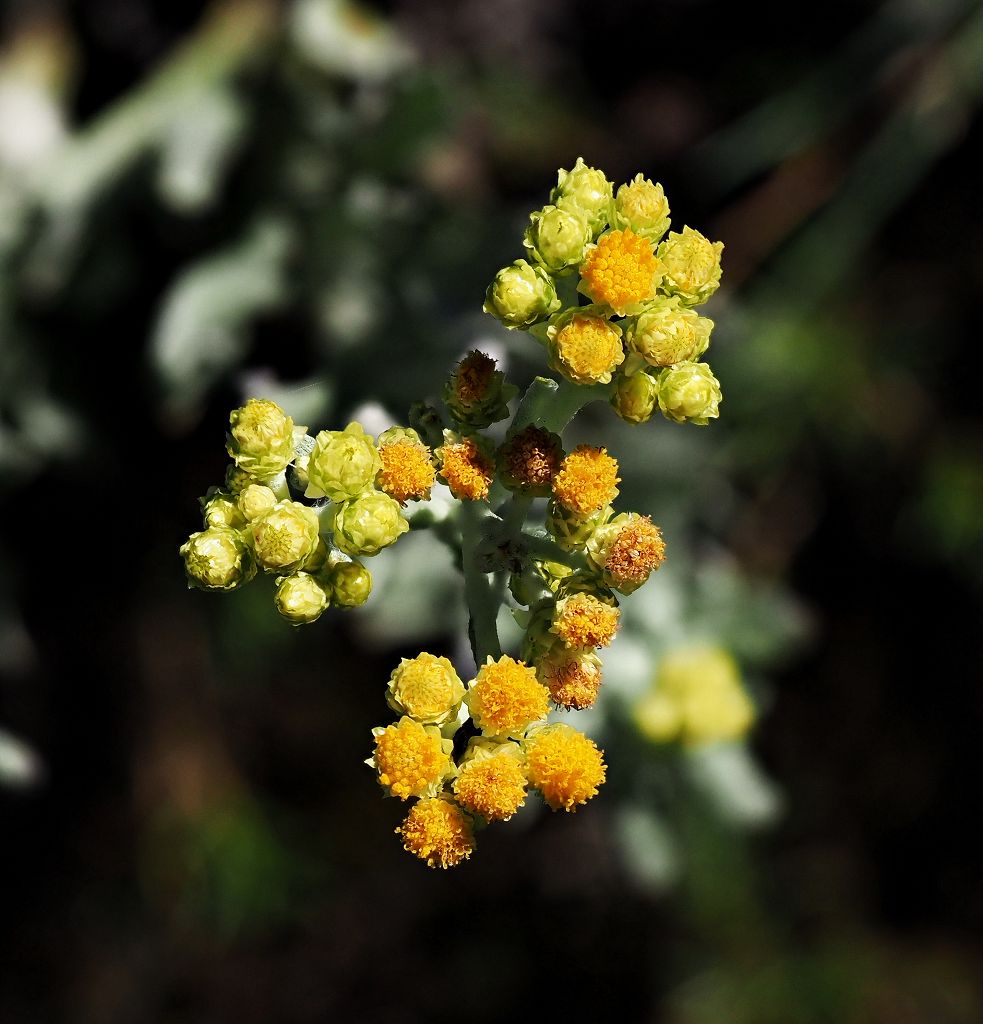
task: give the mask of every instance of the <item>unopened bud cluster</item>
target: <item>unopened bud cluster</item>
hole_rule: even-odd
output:
[[[662,186],[640,175],[616,189],[604,174],[578,159],[572,170],[561,170],[547,205],[532,213],[523,240],[526,255],[498,272],[487,291],[484,308],[509,329],[525,330],[545,343],[551,368],[576,385],[613,384],[611,402],[618,415],[631,424],[645,422],[658,409],[668,420],[705,425],[718,415],[721,390],[708,365],[698,361],[708,348],[713,322],[695,311],[720,287],[722,246],[686,225],[681,232],[670,232],[669,205]],[[577,283],[567,303],[560,298],[568,279]]]
[[[355,421],[342,430],[323,430],[312,437],[272,401],[254,398],[231,413],[227,450],[233,461],[227,469],[225,487],[212,487],[202,500],[204,530],[191,535],[180,549],[189,585],[204,590],[231,591],[250,581],[261,570],[275,579],[275,608],[289,622],[297,626],[315,621],[329,607],[348,609],[366,603],[372,588],[372,576],[362,561],[392,544],[410,528],[403,511],[407,501],[428,500],[437,474],[431,451],[411,428],[391,428],[375,439]]]

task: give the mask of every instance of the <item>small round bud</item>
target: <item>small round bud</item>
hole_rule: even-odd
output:
[[[382,465],[381,460],[372,438],[358,422],[352,422],[342,431],[323,430],[317,434],[307,465],[308,486],[304,496],[311,498],[327,497],[339,502],[354,498],[371,487]]]
[[[670,227],[669,206],[662,185],[645,178],[640,172],[630,183],[620,185],[615,196],[611,210],[611,225],[615,228],[627,228],[656,244]]]
[[[685,226],[681,233],[671,232],[658,248],[657,255],[666,268],[661,287],[670,294],[678,296],[683,305],[691,306],[705,303],[718,289],[721,276],[721,256],[723,248],[723,242],[711,242],[699,232]]]
[[[586,247],[593,236],[588,222],[578,209],[562,209],[556,206],[549,205],[530,214],[530,225],[524,234],[524,245],[535,262],[551,272],[555,273],[576,265],[583,259]]]
[[[279,580],[275,600],[276,609],[291,625],[302,625],[315,621],[329,605],[328,596],[322,586],[310,575],[303,571]]]
[[[559,435],[531,424],[507,438],[497,452],[497,466],[500,480],[507,489],[516,493],[536,497],[549,495],[553,478],[559,468],[564,455]]]
[[[297,502],[287,500],[279,502],[249,525],[257,562],[267,572],[285,574],[298,570],[315,551],[320,539],[320,519],[314,510]]]
[[[343,552],[354,557],[372,556],[393,543],[409,529],[409,524],[401,514],[399,502],[380,491],[369,491],[338,506],[333,517],[333,533],[335,545]]]
[[[329,549],[322,535],[319,539],[313,552],[309,557],[305,559],[300,568],[304,572],[311,574],[319,572],[324,566],[327,560],[329,553]]]
[[[656,408],[659,391],[658,383],[653,376],[643,371],[628,377],[622,375],[617,379],[616,386],[610,401],[614,410],[621,419],[634,426],[648,421]]]
[[[227,467],[224,480],[225,491],[231,495],[236,496],[247,486],[251,483],[255,482],[253,477],[248,473],[238,467],[233,463]]]
[[[251,521],[270,511],[277,504],[277,496],[271,488],[260,484],[249,484],[238,495],[238,508],[245,520]]]
[[[546,528],[558,545],[565,550],[570,551],[582,550],[598,526],[606,522],[612,514],[612,507],[608,505],[586,518],[581,517],[555,500],[551,500],[547,506]]]
[[[665,367],[696,359],[708,348],[713,321],[682,305],[676,297],[659,299],[643,311],[627,329],[626,336],[629,351],[635,353],[652,367]]]
[[[458,364],[445,385],[444,392],[444,401],[455,420],[460,424],[478,429],[483,428],[507,418],[509,414],[508,403],[517,393],[517,387],[506,382],[504,372],[495,369],[495,359],[476,350],[471,352]]]
[[[659,394],[658,399],[659,407],[665,417],[677,423],[691,423],[702,426],[707,425],[710,419],[718,418],[718,408],[722,398],[720,386],[706,363],[688,362],[663,370],[658,377]]]
[[[609,382],[615,369],[623,362],[625,357],[620,327],[594,312],[587,312],[586,308],[569,310],[555,318],[547,329],[547,352],[551,367],[575,384],[586,385]]]
[[[189,586],[204,590],[231,591],[249,581],[256,574],[256,565],[249,547],[243,537],[237,530],[226,527],[212,527],[204,531],[192,534],[178,550],[184,561]]]
[[[245,521],[239,510],[234,496],[217,488],[213,487],[200,499],[205,527],[226,527],[238,529],[245,525]]]
[[[294,458],[293,436],[294,430],[293,422],[277,404],[269,400],[252,398],[242,407],[230,413],[230,431],[227,438],[227,450],[238,468],[245,471],[258,480],[268,480],[283,472]]]
[[[509,266],[499,270],[486,292],[483,311],[494,316],[507,328],[511,330],[524,328],[544,319],[559,309],[561,304],[557,296],[554,283],[548,272],[539,266],[533,266],[523,259],[518,259]]]
[[[577,211],[587,222],[592,236],[599,234],[606,226],[612,199],[613,185],[600,170],[587,166],[580,156],[571,170],[559,169],[558,182],[550,194],[550,202],[561,208]]]
[[[329,569],[325,575],[325,581],[329,587],[331,605],[345,609],[362,606],[368,599],[372,589],[372,574],[359,562],[354,560],[349,562],[338,562]]]

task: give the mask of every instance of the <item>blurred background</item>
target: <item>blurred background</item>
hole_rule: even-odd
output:
[[[981,371],[983,6],[966,0],[831,0],[823,5],[515,0],[394,0],[355,7],[339,0],[238,0],[190,5],[143,0],[6,0],[0,66],[0,1014],[2,1022],[387,1022],[499,1020],[506,1014],[687,1024],[977,1024],[983,1020],[983,844],[977,832],[983,650],[983,426],[977,394]],[[228,411],[253,393],[275,398],[312,429],[403,416],[412,400],[435,395],[452,362],[477,344],[496,354],[520,385],[541,370],[541,349],[480,313],[483,290],[497,269],[519,256],[525,219],[579,155],[618,183],[640,171],[665,185],[677,230],[686,223],[727,244],[709,360],[725,391],[721,419],[704,430],[657,421],[635,429],[590,406],[570,436],[604,442],[623,464],[623,507],[649,511],[669,537],[670,563],[626,608],[626,625],[607,659],[603,707],[587,726],[606,748],[610,781],[583,814],[558,816],[534,808],[483,834],[473,860],[450,873],[427,871],[391,834],[401,815],[364,766],[372,727],[389,720],[382,689],[395,662],[424,648],[465,662],[460,585],[447,554],[417,533],[371,562],[377,589],[368,607],[297,631],[276,618],[266,580],[228,597],[186,591],[176,547],[200,525],[197,497],[223,476]],[[636,713],[665,659],[697,647],[736,665],[758,720],[739,743],[657,744]]]

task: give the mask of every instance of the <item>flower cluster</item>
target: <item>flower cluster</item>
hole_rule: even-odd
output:
[[[574,811],[594,796],[605,779],[603,755],[590,739],[568,725],[547,723],[551,695],[530,666],[509,656],[489,657],[465,687],[448,659],[424,652],[411,659],[402,659],[388,682],[387,701],[401,717],[393,724],[373,730],[375,749],[367,763],[374,768],[385,795],[413,802],[403,823],[396,829],[406,850],[433,867],[450,868],[469,858],[475,847],[475,831],[491,823],[510,819],[525,802],[530,787],[554,810]]]
[[[205,529],[192,534],[180,549],[190,587],[225,592],[246,584],[260,569],[276,579],[275,609],[289,622],[297,626],[315,621],[328,607],[353,608],[366,602],[372,587],[371,574],[361,561],[392,544],[410,527],[402,512],[407,500],[428,500],[437,474],[431,452],[412,428],[391,428],[374,440],[356,421],[339,431],[324,430],[312,437],[272,401],[254,398],[231,413],[227,450],[232,459],[222,487],[212,487],[201,500]]]
[[[407,427],[393,427],[373,439],[358,422],[310,435],[272,401],[253,398],[231,414],[225,483],[202,498],[204,526],[180,548],[190,586],[213,591],[234,591],[262,570],[276,580],[275,608],[292,624],[312,623],[329,607],[350,608],[366,602],[372,577],[362,563],[408,532],[407,503],[427,501],[438,483],[454,498],[447,515],[415,514],[413,527],[435,527],[436,539],[452,548],[464,578],[476,675],[465,685],[449,660],[425,652],[401,662],[390,678],[386,698],[398,720],[375,730],[371,765],[386,796],[413,803],[398,832],[406,849],[432,867],[452,867],[472,855],[476,829],[512,817],[534,789],[553,810],[575,811],[596,794],[607,773],[602,753],[584,733],[549,716],[593,707],[603,684],[600,650],[613,642],[620,626],[620,602],[644,584],[665,560],[661,529],[643,512],[614,510],[620,481],[618,460],[602,445],[580,444],[568,451],[560,432],[581,405],[602,396],[627,423],[643,423],[658,409],[670,420],[705,425],[719,414],[720,386],[701,357],[708,347],[713,322],[695,312],[719,287],[721,246],[690,228],[669,234],[669,208],[662,187],[639,175],[618,188],[580,159],[570,171],[561,170],[549,204],[532,214],[524,239],[526,255],[495,275],[483,307],[509,329],[523,329],[545,346],[548,363],[565,381],[535,381],[514,409],[517,391],[489,355],[472,350],[453,368],[441,391],[442,407],[420,401],[410,408]],[[754,711],[727,664],[704,657],[664,662],[658,688],[637,710],[639,728],[652,738],[693,742],[738,735],[749,727]],[[505,597],[523,632],[518,658],[503,654],[496,626]],[[555,415],[554,396],[562,387],[564,416]],[[486,428],[510,420],[497,434]]]
[[[618,415],[633,425],[648,420],[657,407],[669,420],[705,425],[719,414],[720,386],[707,364],[699,361],[709,345],[713,322],[695,311],[718,290],[723,243],[710,241],[688,225],[680,232],[670,232],[669,206],[662,186],[640,175],[615,189],[603,173],[578,159],[572,170],[560,170],[549,204],[532,213],[523,240],[525,256],[499,271],[487,291],[484,308],[509,329],[525,330],[545,344],[551,367],[575,385],[613,384],[611,402]]]

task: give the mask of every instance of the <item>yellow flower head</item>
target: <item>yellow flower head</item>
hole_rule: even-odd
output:
[[[401,659],[400,664],[392,673],[388,687],[387,701],[394,710],[407,715],[421,723],[440,726],[454,719],[464,698],[464,686],[449,659],[423,652],[412,659]]]
[[[593,651],[576,650],[571,651],[560,646],[555,648],[538,664],[538,675],[547,687],[554,702],[561,707],[574,710],[581,710],[592,706],[596,701],[602,681],[601,661]]]
[[[596,246],[589,250],[581,267],[581,289],[595,303],[610,308],[616,315],[621,315],[654,297],[665,270],[664,265],[654,253],[652,242],[629,229],[608,231],[599,238]]]
[[[439,792],[445,780],[454,774],[454,766],[451,760],[452,741],[443,739],[437,727],[423,725],[404,715],[396,724],[372,730],[376,743],[374,757],[368,762],[378,770],[380,784],[392,795],[404,800],[411,797],[432,796]]]
[[[671,232],[659,246],[658,255],[665,267],[664,290],[679,297],[680,301],[688,306],[697,305],[707,301],[716,291],[720,284],[723,242],[711,242],[699,232],[686,226],[681,233]]]
[[[491,459],[479,446],[473,438],[463,437],[460,441],[445,443],[437,452],[440,462],[439,477],[446,483],[454,497],[460,500],[480,500],[486,497],[494,477],[494,465]]]
[[[721,648],[696,646],[673,650],[664,657],[659,667],[654,689],[639,702],[635,709],[635,718],[641,732],[655,741],[679,739],[690,745],[738,739],[745,735],[755,720],[755,709],[743,688],[738,667],[733,658]]]
[[[431,462],[430,449],[421,442],[406,438],[384,444],[380,443],[379,454],[382,464],[376,481],[379,487],[403,506],[407,500],[428,500],[437,473]]]
[[[562,506],[581,518],[587,518],[602,510],[613,501],[619,492],[617,486],[621,479],[617,476],[618,462],[603,448],[581,445],[564,458],[559,471],[553,479],[552,490],[555,498]]]
[[[573,383],[583,385],[610,382],[614,370],[625,360],[620,328],[600,315],[584,310],[574,310],[561,314],[547,329],[549,364]]]
[[[535,731],[523,742],[527,758],[529,781],[536,787],[553,810],[573,811],[596,795],[599,786],[605,781],[606,771],[602,752],[588,737],[566,724],[554,724]]]
[[[461,808],[448,799],[438,797],[421,800],[411,808],[404,822],[394,831],[402,837],[404,849],[425,862],[429,867],[446,869],[455,866],[470,857],[476,846],[471,824]]]
[[[617,607],[600,599],[592,594],[581,592],[561,599],[556,606],[551,629],[568,648],[583,648],[604,647],[611,643],[617,631],[620,613]]]
[[[661,531],[648,516],[626,513],[618,516],[596,530],[587,543],[588,558],[602,573],[602,579],[606,585],[624,594],[630,594],[646,582],[650,574],[661,566],[665,558],[665,545]]]
[[[454,793],[461,806],[489,822],[509,820],[524,803],[527,786],[524,756],[519,746],[512,742],[501,743],[481,738],[475,738],[470,741],[453,785]]]
[[[452,384],[454,395],[461,404],[467,406],[478,404],[486,398],[495,374],[496,362],[493,358],[477,350],[473,350],[457,365],[452,376]]]
[[[556,434],[536,426],[528,426],[505,441],[498,452],[498,464],[501,481],[508,487],[535,496],[545,496],[549,494],[552,480],[560,465],[563,455],[560,439]]]
[[[504,655],[496,661],[489,657],[472,682],[465,699],[475,725],[488,737],[522,736],[532,724],[546,717],[549,707],[549,693],[537,679],[535,670],[522,662]]]

